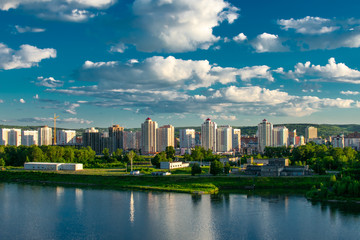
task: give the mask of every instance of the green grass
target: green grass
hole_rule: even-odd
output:
[[[40,171],[32,171],[16,170],[0,171],[0,181],[13,181],[54,184],[65,184],[87,186],[116,189],[125,188],[183,192],[192,193],[215,193],[221,190],[241,190],[254,185],[256,189],[282,189],[286,191],[291,190],[308,190],[314,185],[319,185],[321,182],[328,181],[329,176],[295,177],[255,177],[233,176],[193,176],[180,174],[176,174],[169,176],[153,176],[149,175],[137,176],[130,176],[123,171],[126,169],[84,169],[86,170],[74,172],[62,171],[58,172]]]

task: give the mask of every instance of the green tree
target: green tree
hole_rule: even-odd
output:
[[[210,174],[215,175],[217,175],[223,173],[223,165],[220,161],[214,160],[216,161],[211,162],[210,170]]]
[[[231,169],[229,162],[227,162],[224,167],[224,173],[227,174],[230,172],[230,167]]]
[[[103,152],[101,153],[103,153],[103,157],[106,162],[109,162],[110,158],[109,148],[108,150],[108,148],[104,148]]]
[[[117,148],[115,152],[114,151],[113,155],[117,161],[122,161],[123,150],[118,148]]]
[[[166,157],[166,153],[165,152],[162,152],[158,153],[154,158],[153,157],[151,161],[152,165],[156,166],[156,168],[159,168],[160,166],[160,162],[163,162],[168,161]]]
[[[191,173],[193,177],[195,174],[201,174],[202,170],[199,164],[198,163],[194,163],[191,169]]]
[[[174,159],[175,157],[175,150],[173,146],[167,146],[165,151],[166,155],[166,158],[170,159]]]

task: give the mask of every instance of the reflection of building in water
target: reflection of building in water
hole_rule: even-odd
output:
[[[80,211],[83,209],[83,190],[78,188],[75,189],[75,194],[76,208],[79,212]]]
[[[56,200],[57,202],[61,202],[62,198],[63,198],[64,192],[65,189],[62,187],[57,186],[55,190],[56,194]]]
[[[133,224],[134,220],[134,212],[135,214],[134,202],[133,191],[131,191],[130,202],[130,222],[132,222]]]

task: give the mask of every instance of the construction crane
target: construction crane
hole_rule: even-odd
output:
[[[54,144],[52,145],[56,145],[57,144],[56,137],[56,119],[60,116],[56,116],[56,113],[54,113]]]

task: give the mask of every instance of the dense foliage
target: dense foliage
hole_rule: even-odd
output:
[[[216,161],[211,162],[210,169],[210,173],[213,175],[217,175],[223,173],[224,167],[224,166],[220,161],[214,160]]]
[[[185,153],[184,158],[187,161],[200,161],[198,162],[205,161],[209,161],[211,162],[215,160],[219,160],[220,158],[220,156],[218,155],[214,155],[211,149],[206,150],[202,147],[198,146],[195,146],[194,150],[193,148],[190,155]]]
[[[75,163],[83,163],[85,167],[106,167],[125,166],[129,162],[128,155],[124,155],[123,151],[119,149],[114,152],[115,153],[110,154],[108,149],[104,149],[103,156],[96,156],[95,152],[89,147],[77,149],[77,148],[69,146],[64,147],[60,146],[34,146],[21,146],[17,147],[13,146],[0,146],[0,165],[4,166],[23,166],[25,162],[52,162]],[[144,158],[134,153],[133,161],[144,161]]]
[[[191,175],[194,176],[196,174],[201,174],[202,170],[199,164],[198,163],[194,163],[191,169]]]

